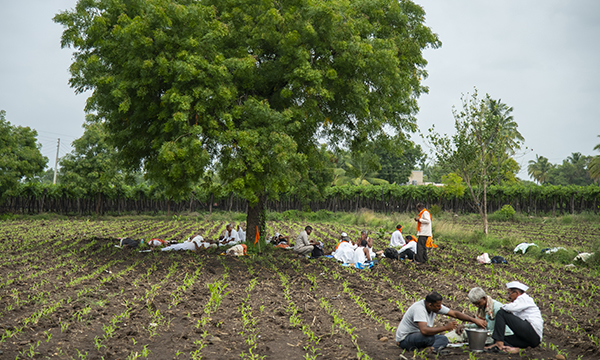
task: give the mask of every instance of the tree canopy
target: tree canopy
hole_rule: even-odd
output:
[[[40,153],[41,144],[36,141],[37,132],[28,127],[14,126],[6,119],[6,112],[0,109],[0,201],[2,200],[13,191],[17,189],[21,180],[30,180],[37,175],[41,175],[47,163],[48,159]]]
[[[523,138],[517,129],[517,125],[511,116],[505,115],[513,109],[494,100],[487,94],[480,100],[476,88],[472,95],[467,94],[462,96],[462,109],[452,109],[455,120],[455,134],[451,136],[441,135],[431,129],[427,137],[433,147],[436,157],[442,166],[452,170],[465,181],[476,208],[481,216],[483,223],[483,233],[488,234],[487,211],[487,187],[494,181],[502,167],[501,163],[509,159],[521,145]]]
[[[421,7],[408,0],[311,1],[286,0],[275,2],[260,2],[245,0],[163,0],[107,1],[79,0],[75,8],[55,15],[55,21],[63,25],[62,46],[75,48],[70,84],[78,92],[92,90],[85,109],[104,123],[121,160],[131,169],[145,168],[148,177],[162,183],[173,198],[185,197],[207,168],[217,170],[221,179],[249,201],[248,229],[261,224],[259,217],[267,196],[275,197],[292,186],[294,179],[302,179],[302,185],[317,180],[308,173],[313,164],[319,168],[319,141],[325,141],[333,147],[345,146],[354,149],[366,140],[381,135],[385,124],[398,131],[414,131],[418,96],[427,90],[421,83],[426,74],[422,49],[441,46],[439,40],[424,23],[425,13]]]

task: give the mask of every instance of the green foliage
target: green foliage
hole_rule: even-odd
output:
[[[267,197],[276,199],[281,193],[293,190],[310,194],[320,190],[331,174],[316,139],[322,139],[334,147],[358,148],[361,143],[382,133],[385,125],[400,130],[416,130],[417,96],[428,90],[420,83],[426,75],[422,49],[440,46],[438,38],[424,24],[424,9],[410,1],[379,0],[310,2],[285,1],[271,2],[210,0],[201,2],[188,0],[144,0],[129,2],[79,0],[75,8],[58,14],[53,19],[65,27],[61,44],[75,48],[70,84],[77,92],[92,91],[85,110],[95,114],[96,121],[104,121],[118,156],[129,169],[145,168],[147,176],[164,189],[167,196],[176,199],[186,198],[207,169],[214,166],[228,191],[234,191],[250,202],[249,208],[259,212]]]
[[[429,207],[429,210],[434,217],[440,216],[438,215],[441,214],[442,210],[440,205],[436,204]]]
[[[493,173],[493,166],[495,159],[498,164],[513,155],[516,149],[520,148],[523,138],[517,130],[517,124],[508,113],[513,110],[492,99],[488,94],[482,99],[478,98],[477,88],[471,96],[462,95],[462,110],[453,109],[456,133],[450,137],[436,133],[432,127],[427,137],[434,148],[435,155],[440,163],[456,172],[465,182],[468,188],[474,204],[478,210],[483,222],[483,230],[487,235],[487,188],[491,181],[490,177]]]
[[[512,206],[507,204],[508,205],[504,205],[501,209],[496,211],[493,215],[493,219],[497,221],[509,221],[514,219],[515,217],[516,212]]]
[[[403,134],[398,134],[393,137],[382,136],[372,143],[372,152],[378,156],[381,168],[377,175],[381,178],[390,183],[403,184],[407,183],[412,171],[416,169],[418,164],[423,160],[424,156],[421,147],[403,136]]]
[[[0,109],[0,201],[3,201],[7,195],[13,195],[18,189],[22,179],[28,180],[42,174],[48,159],[42,155],[40,151],[41,145],[36,140],[37,132],[28,127],[14,126],[6,120],[6,112]]]
[[[593,180],[590,176],[590,174],[587,169],[592,159],[590,156],[584,156],[580,153],[576,152],[571,154],[568,158],[564,160],[562,164],[554,166],[548,171],[548,177],[547,184],[560,185],[566,186],[569,185],[574,185],[585,186],[593,183]]]
[[[536,160],[530,160],[528,167],[528,174],[535,180],[539,183],[543,184],[547,182],[549,178],[549,172],[554,166],[553,164],[549,163],[548,159],[542,156],[538,156],[536,153]]]
[[[592,159],[589,164],[589,176],[597,182],[600,181],[600,155],[595,155]],[[599,151],[600,151],[600,144],[599,144],[594,147],[594,150]],[[600,137],[600,135],[597,136]]]

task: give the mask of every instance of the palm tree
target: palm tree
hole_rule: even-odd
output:
[[[542,184],[548,181],[549,172],[554,166],[553,164],[549,163],[548,159],[542,156],[538,156],[536,153],[536,161],[530,159],[528,167],[528,174],[535,180],[539,183]]]
[[[596,181],[600,181],[600,155],[596,155],[590,162],[588,168],[590,177]],[[599,151],[600,151],[600,144],[599,144],[594,147],[594,150]],[[597,136],[600,137],[600,135]]]
[[[489,114],[498,117],[498,135],[500,140],[506,143],[509,156],[514,154],[515,150],[520,149],[521,143],[525,140],[517,129],[518,125],[511,114],[513,110],[513,108],[501,102],[501,99],[496,100],[490,99],[488,105]]]

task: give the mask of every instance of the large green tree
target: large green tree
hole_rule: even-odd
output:
[[[573,185],[584,186],[592,184],[593,180],[590,176],[588,169],[592,156],[585,156],[578,152],[575,152],[570,155],[560,164],[551,168],[548,173],[548,184],[557,185]]]
[[[36,141],[37,132],[29,127],[13,126],[10,122],[6,120],[6,112],[0,109],[0,201],[4,201],[5,197],[9,195],[18,188],[19,183],[23,180],[30,180],[42,174],[48,160],[40,153],[41,144]]]
[[[218,166],[220,178],[249,201],[247,225],[250,240],[254,237],[254,227],[262,224],[265,199],[289,189],[296,180],[312,181],[309,172],[321,141],[351,149],[383,132],[384,124],[399,130],[414,130],[418,96],[427,90],[420,83],[426,75],[422,50],[428,46],[439,47],[439,40],[424,23],[425,13],[421,7],[408,0],[311,1],[303,0],[263,1],[237,0],[119,0],[111,1],[79,0],[75,8],[56,15],[55,21],[65,26],[61,46],[75,48],[70,82],[77,92],[92,90],[85,109],[104,122],[121,159],[131,168],[145,167],[149,177],[164,182],[173,198],[186,196],[207,167]]]
[[[421,147],[402,134],[391,137],[384,137],[376,140],[373,144],[372,151],[379,157],[379,161],[381,165],[381,169],[378,174],[379,177],[386,180],[390,183],[404,184],[407,183],[412,171],[417,169],[420,163],[425,159]]]
[[[495,175],[493,170],[497,170],[496,162],[500,159],[509,158],[520,146],[523,138],[517,129],[517,125],[511,117],[509,122],[502,112],[495,111],[498,106],[493,106],[494,100],[487,94],[482,98],[478,97],[477,89],[470,95],[462,95],[462,109],[452,109],[455,121],[455,134],[451,136],[441,135],[431,129],[427,137],[432,145],[438,161],[444,166],[452,170],[463,179],[466,184],[474,204],[482,219],[484,233],[488,234],[487,207],[487,186],[493,182]]]

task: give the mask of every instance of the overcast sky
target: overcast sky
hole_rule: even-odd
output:
[[[514,108],[513,115],[529,149],[516,159],[522,165],[521,177],[526,179],[526,163],[538,154],[547,157],[553,163],[559,163],[573,152],[594,155],[593,147],[600,142],[600,121],[598,108],[600,104],[600,0],[561,1],[557,0],[518,1],[444,0],[416,0],[427,12],[426,23],[439,37],[443,44],[439,49],[425,51],[429,76],[425,83],[431,91],[420,98],[419,128],[424,132],[434,124],[439,132],[452,133],[454,126],[452,106],[460,106],[461,93],[471,92],[476,86],[481,94],[487,93]],[[76,0],[0,0],[0,109],[6,110],[8,119],[13,125],[30,126],[38,131],[43,154],[50,159],[49,166],[53,168],[57,139],[61,138],[60,157],[71,150],[70,143],[82,135],[86,94],[76,96],[68,84],[72,50],[60,48],[61,27],[51,21],[56,12],[74,7]]]

